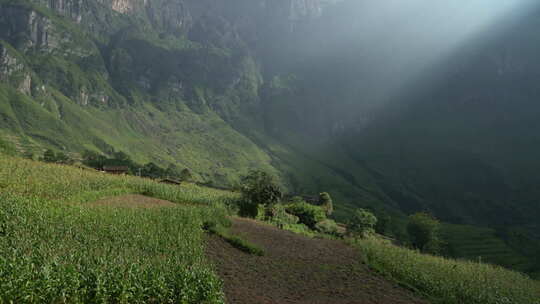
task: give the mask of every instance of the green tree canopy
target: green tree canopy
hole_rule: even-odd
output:
[[[362,236],[366,234],[374,231],[374,228],[377,223],[377,219],[375,215],[371,212],[365,209],[360,208],[356,210],[349,224],[349,229],[354,233]]]
[[[182,181],[193,181],[193,176],[191,172],[188,168],[186,168],[181,171],[179,176]]]
[[[334,211],[333,207],[333,203],[332,199],[328,193],[327,192],[323,192],[319,194],[319,200],[321,205],[324,209],[326,213],[327,216],[330,216],[333,212]]]
[[[56,162],[56,155],[54,151],[50,149],[47,149],[44,153],[42,158],[40,159],[45,162],[49,162],[51,163]]]
[[[432,253],[437,253],[439,249],[440,243],[439,236],[440,222],[430,214],[424,212],[420,212],[409,216],[409,222],[407,226],[407,230],[409,234],[412,244],[416,248],[422,251]]]
[[[260,205],[269,206],[279,202],[282,197],[282,192],[276,178],[268,173],[260,170],[252,170],[247,175],[242,178],[240,187],[243,198],[240,207],[240,211],[243,215],[252,216],[256,216],[258,212],[258,206]]]

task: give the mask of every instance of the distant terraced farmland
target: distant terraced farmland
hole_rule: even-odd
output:
[[[529,260],[511,248],[501,239],[497,237],[495,230],[487,228],[482,228],[464,225],[460,225],[444,224],[441,230],[441,235],[443,239],[450,247],[453,257],[476,261],[480,261],[487,263],[495,264],[521,271],[526,271],[531,265]]]

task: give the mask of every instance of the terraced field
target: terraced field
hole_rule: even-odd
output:
[[[238,196],[234,193],[190,185],[174,186],[159,184],[151,180],[125,176],[112,176],[90,170],[58,165],[51,165],[0,155],[0,261],[0,303],[223,303],[221,282],[204,256],[204,223],[210,221],[220,222],[225,219],[224,204]],[[152,208],[157,206],[167,206],[167,208]]]
[[[441,231],[443,240],[448,243],[450,249],[453,257],[457,258],[461,258],[469,260],[500,265],[509,268],[524,271],[531,266],[529,260],[518,253],[511,248],[502,240],[496,235],[496,231],[492,229],[463,225],[444,224]]]

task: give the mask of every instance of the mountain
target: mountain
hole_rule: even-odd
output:
[[[493,237],[505,240],[506,251],[525,256],[539,256],[540,229],[537,219],[540,214],[538,180],[540,139],[538,134],[537,75],[540,63],[536,58],[540,45],[535,29],[540,21],[537,8],[513,14],[481,31],[449,31],[442,21],[454,7],[425,10],[403,9],[396,13],[396,1],[375,5],[373,1],[333,0],[0,0],[0,150],[10,153],[42,153],[46,147],[77,156],[86,149],[108,154],[122,150],[138,162],[154,162],[163,166],[174,164],[191,170],[198,181],[210,181],[218,185],[232,185],[251,168],[261,168],[280,176],[284,186],[292,193],[330,192],[338,206],[336,217],[345,219],[354,207],[368,207],[397,216],[395,226],[403,226],[403,215],[425,210],[453,224],[484,226],[494,230]],[[471,19],[479,23],[486,18],[479,14]],[[425,22],[422,26],[410,21],[416,18]]]
[[[523,11],[517,8],[456,43],[459,34],[440,18],[449,14],[435,5],[425,17],[422,11],[404,10],[409,22],[388,29],[388,22],[378,20],[381,11],[362,13],[369,1],[346,1],[332,7],[332,12],[315,24],[316,31],[297,37],[297,45],[285,50],[290,55],[281,58],[303,58],[297,62],[286,64],[285,80],[294,83],[293,89],[279,90],[267,104],[280,115],[272,114],[275,136],[293,145],[310,137],[318,138],[306,152],[338,170],[358,187],[367,186],[367,190],[377,201],[409,214],[422,210],[432,213],[445,221],[463,225],[462,230],[473,225],[490,227],[518,254],[529,256],[536,260],[536,266],[524,266],[529,270],[538,272],[540,228],[537,219],[540,214],[538,169],[540,165],[538,83],[540,41],[537,34],[540,14],[537,4],[525,5]],[[476,256],[486,254],[480,239],[476,239]],[[424,29],[409,20],[417,16],[423,20]],[[470,229],[463,236],[481,234]],[[435,38],[426,39],[431,35],[442,35]]]
[[[43,146],[75,153],[88,149],[110,154],[113,150],[125,151],[138,161],[154,161],[160,164],[178,163],[193,170],[201,180],[213,180],[222,184],[231,182],[250,167],[258,167],[277,172],[273,149],[288,154],[295,154],[264,137],[259,92],[263,84],[262,68],[256,57],[254,45],[262,34],[252,30],[265,20],[276,20],[260,31],[288,31],[299,21],[320,14],[321,4],[317,1],[257,1],[237,1],[227,4],[219,1],[1,1],[0,12],[1,96],[0,125],[4,146],[21,151],[41,152]],[[264,141],[266,146],[257,143]]]
[[[0,127],[4,150],[41,154],[45,147],[76,154],[88,149],[107,154],[122,150],[139,162],[152,161],[164,166],[174,163],[192,170],[198,180],[231,185],[250,168],[261,168],[278,174],[290,191],[300,193],[315,193],[332,187],[343,206],[352,205],[354,200],[372,195],[352,184],[340,170],[306,155],[304,151],[281,141],[268,132],[270,121],[288,113],[275,113],[275,118],[265,114],[268,108],[264,103],[281,90],[279,77],[272,70],[286,64],[274,57],[282,46],[294,40],[335,1],[303,0],[269,1],[141,1],[1,1],[1,89]]]

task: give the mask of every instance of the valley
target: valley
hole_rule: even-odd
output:
[[[239,188],[242,177],[255,168],[276,176],[285,193],[293,195],[314,195],[328,190],[335,202],[334,220],[346,223],[357,208],[368,208],[379,218],[390,218],[384,234],[405,245],[411,242],[406,230],[409,215],[426,211],[444,222],[441,231],[445,256],[500,265],[540,279],[539,171],[538,79],[540,42],[536,34],[540,7],[529,1],[514,1],[485,9],[484,0],[474,0],[470,7],[454,4],[436,4],[414,0],[408,9],[393,1],[381,5],[369,0],[143,0],[0,0],[0,158],[30,156],[37,160],[47,150],[63,153],[76,163],[84,162],[83,154],[88,150],[108,158],[121,151],[137,164],[153,163],[164,169],[171,165],[191,171],[194,183],[229,189]],[[109,179],[86,186],[92,199],[74,194],[73,199],[95,200],[110,195],[132,194],[121,184]],[[41,182],[38,187],[20,179],[20,193],[37,193],[55,197]],[[206,201],[195,195],[189,198],[158,197],[173,202]]]

